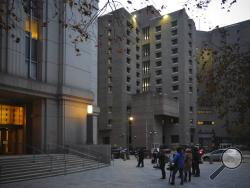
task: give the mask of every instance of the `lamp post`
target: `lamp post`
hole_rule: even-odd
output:
[[[93,107],[92,105],[88,105],[87,108],[87,144],[93,144]]]
[[[128,122],[127,137],[127,148],[129,151],[129,147],[132,141],[131,137],[132,133],[132,126],[131,128],[132,122],[134,119],[131,115],[128,120],[130,120]]]

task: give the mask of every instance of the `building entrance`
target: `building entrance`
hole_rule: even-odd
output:
[[[24,107],[18,106],[4,105],[0,104],[0,154],[20,154],[24,152],[24,142],[25,138],[24,134],[25,126],[25,118]]]

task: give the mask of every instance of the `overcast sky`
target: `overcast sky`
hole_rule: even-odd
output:
[[[199,30],[208,30],[212,29],[218,25],[223,26],[232,24],[246,20],[250,20],[250,0],[236,0],[238,3],[234,3],[230,9],[230,13],[228,10],[229,3],[226,4],[225,9],[222,9],[222,6],[220,4],[221,0],[211,0],[211,2],[207,8],[202,10],[195,8],[195,0],[131,0],[132,4],[129,4],[127,0],[114,0],[121,2],[121,4],[117,4],[117,8],[122,7],[126,8],[130,12],[135,11],[135,9],[139,9],[144,7],[148,5],[154,5],[157,9],[161,10],[162,15],[178,10],[185,7],[186,2],[188,1],[186,8],[188,15],[194,20],[196,24],[196,28]],[[99,7],[100,9],[108,1],[106,0],[100,0]],[[110,7],[105,11],[107,12],[111,11]],[[232,0],[227,0],[230,2]]]

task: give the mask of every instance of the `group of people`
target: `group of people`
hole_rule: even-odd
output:
[[[194,147],[195,148],[186,148],[185,150],[182,148],[177,148],[177,151],[171,159],[171,157],[166,155],[165,151],[161,148],[159,152],[156,150],[154,150],[153,155],[152,163],[157,163],[157,167],[161,168],[162,175],[161,179],[165,179],[166,177],[165,165],[169,162],[170,164],[169,168],[170,172],[170,176],[169,180],[170,184],[174,185],[175,183],[175,177],[178,171],[181,182],[180,183],[182,186],[184,182],[190,182],[192,174],[197,177],[201,176],[200,175],[200,171],[199,167],[200,159],[198,151],[198,149]]]

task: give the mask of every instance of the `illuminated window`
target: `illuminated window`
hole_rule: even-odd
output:
[[[150,65],[150,61],[145,61],[142,63],[143,69],[143,74],[148,74],[149,73]]]
[[[146,57],[150,55],[150,45],[148,44],[146,44],[142,46],[142,48],[143,56]]]
[[[6,105],[1,105],[0,103],[0,124],[5,125],[23,125],[25,124],[24,115],[24,109],[25,108],[21,107]]]
[[[149,90],[149,86],[150,78],[144,78],[143,81],[143,85],[142,89],[143,87],[143,92],[147,92]]]
[[[27,64],[28,73],[28,77],[33,79],[37,79],[37,72],[38,54],[38,22],[36,19],[32,19],[32,21],[30,16],[28,16],[26,17],[25,30],[26,33],[25,38],[25,60]]]
[[[149,27],[145,27],[144,29],[143,27],[143,36],[144,40],[149,40],[149,35],[150,37],[149,31]]]

